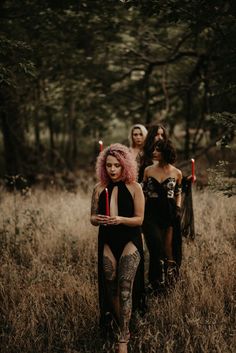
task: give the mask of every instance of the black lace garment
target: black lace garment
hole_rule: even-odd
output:
[[[174,226],[176,219],[176,205],[175,198],[181,191],[181,185],[177,185],[175,178],[169,177],[164,180],[165,181],[160,182],[153,177],[148,177],[147,181],[144,185],[144,192],[146,197],[145,214],[145,220],[158,224],[161,228],[165,228],[169,226]]]

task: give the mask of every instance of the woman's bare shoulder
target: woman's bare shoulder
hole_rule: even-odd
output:
[[[148,173],[153,172],[151,171],[155,169],[155,165],[153,164],[148,166],[147,166],[144,171],[145,174],[148,175]]]
[[[131,192],[132,190],[132,194],[133,193],[137,192],[142,191],[142,187],[141,186],[138,182],[134,181],[135,182],[132,182],[128,184],[126,184],[126,185]]]
[[[176,175],[177,179],[182,178],[182,171],[174,166],[173,165],[173,169]]]

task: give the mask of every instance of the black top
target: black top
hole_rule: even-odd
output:
[[[117,261],[118,261],[125,246],[128,242],[132,241],[136,246],[139,250],[139,239],[141,232],[141,226],[132,227],[122,224],[117,225],[100,226],[99,233],[99,237],[101,237],[103,242],[109,245]],[[118,187],[118,215],[126,217],[134,217],[134,207],[133,198],[129,191],[124,182],[119,182],[115,183],[110,183],[108,186],[109,204],[113,188],[116,186]],[[99,202],[99,214],[105,214],[106,207],[106,203],[105,188],[100,195]]]
[[[147,181],[144,186],[144,190],[146,198],[145,213],[145,220],[153,222],[163,228],[174,225],[176,217],[176,205],[175,196],[181,192],[181,187],[176,183],[176,179],[171,177],[166,178],[163,182],[159,182],[158,180],[153,177],[148,177]]]

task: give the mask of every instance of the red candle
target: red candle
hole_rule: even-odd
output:
[[[192,157],[191,161],[191,165],[192,175],[192,183],[194,183],[196,179],[195,172],[195,161]]]
[[[99,140],[100,150],[101,153],[103,150],[103,141],[101,140]]]
[[[109,197],[108,190],[109,189],[105,188],[106,202],[106,215],[109,216],[110,216],[109,201]]]

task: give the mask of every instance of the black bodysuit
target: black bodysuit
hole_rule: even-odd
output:
[[[141,234],[141,227],[131,227],[120,224],[121,225],[101,226],[99,228],[98,243],[98,269],[99,291],[99,300],[101,317],[100,322],[101,322],[104,315],[108,312],[112,312],[112,308],[110,306],[106,291],[105,281],[103,269],[103,254],[104,244],[108,244],[112,252],[118,263],[125,245],[131,241],[136,247],[140,255],[140,261],[134,281],[133,290],[133,306],[132,304],[133,311],[138,308],[142,310],[144,307],[144,258]],[[118,186],[118,215],[126,217],[134,217],[134,205],[133,198],[124,182],[111,183],[107,186],[109,194],[109,202],[114,186]],[[105,214],[106,205],[105,188],[100,195],[98,206],[98,214]]]

